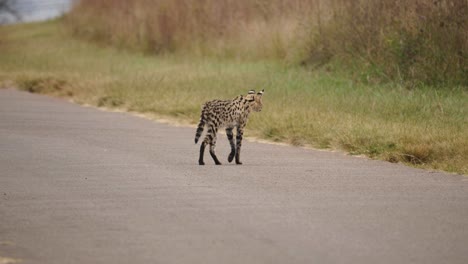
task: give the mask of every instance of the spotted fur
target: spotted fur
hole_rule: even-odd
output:
[[[206,146],[210,145],[210,154],[216,165],[222,165],[215,153],[215,149],[218,129],[225,127],[227,136],[231,147],[231,151],[228,157],[228,161],[231,163],[235,156],[236,164],[243,164],[240,160],[240,154],[244,129],[247,123],[249,114],[253,111],[258,112],[262,111],[262,98],[264,90],[257,93],[252,89],[247,95],[241,95],[229,100],[214,100],[206,102],[202,108],[200,121],[195,136],[195,143],[197,143],[203,131],[205,126],[207,126],[207,132],[205,137],[201,144],[199,159],[199,165],[204,165],[204,151]],[[236,142],[234,142],[234,136],[233,131],[236,127]]]

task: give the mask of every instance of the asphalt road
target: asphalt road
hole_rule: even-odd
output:
[[[218,155],[226,165],[216,167],[207,153],[205,166],[197,165],[199,145],[193,145],[195,128],[173,127],[123,113],[109,112],[83,107],[58,99],[0,88],[0,263],[45,263],[49,264],[86,263],[394,263],[468,263],[468,177],[423,170],[331,152],[249,142],[243,144],[242,166],[227,164],[229,145],[223,135],[218,141]],[[263,111],[268,111],[267,100]]]

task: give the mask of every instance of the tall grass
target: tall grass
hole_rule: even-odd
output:
[[[439,0],[435,1],[417,0],[412,1],[356,0],[191,0],[82,0],[67,18],[70,27],[76,35],[117,46],[141,50],[151,53],[174,52],[228,57],[281,59],[289,63],[305,65],[320,66],[332,61],[337,65],[345,65],[352,73],[355,80],[370,83],[381,83],[391,81],[401,82],[411,88],[423,84],[446,88],[450,86],[468,86],[468,0]]]
[[[321,52],[329,56],[337,56],[349,65],[357,64],[361,79],[368,81],[377,81],[388,80],[407,81],[412,86],[422,83],[443,87],[458,85],[468,86],[468,10],[468,0],[448,0],[428,1],[424,0],[404,1],[382,1],[360,0],[355,1],[333,0],[333,18],[323,25],[319,31],[312,31],[312,41],[309,52],[309,59],[313,59],[315,53]]]
[[[157,1],[147,0],[82,0],[68,17],[68,22],[75,34],[106,43],[153,53],[184,51],[197,54],[227,56],[284,57],[285,48],[293,38],[292,34],[296,25],[291,18],[301,12],[307,3],[301,0],[258,0],[254,1],[246,0],[161,0]]]

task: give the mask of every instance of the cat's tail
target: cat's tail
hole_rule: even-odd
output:
[[[195,136],[195,143],[196,145],[204,129],[205,123],[205,119],[203,113],[202,113],[199,124],[198,125]]]

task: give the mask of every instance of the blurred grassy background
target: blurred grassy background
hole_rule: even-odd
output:
[[[152,1],[83,1],[70,15],[63,19],[51,22],[0,27],[0,81],[7,85],[9,81],[30,92],[45,93],[72,98],[77,102],[159,115],[195,124],[198,120],[201,103],[214,98],[231,98],[252,88],[256,89],[265,88],[264,109],[261,113],[253,114],[247,128],[247,135],[294,145],[343,150],[355,155],[363,155],[392,162],[403,162],[414,166],[468,174],[468,101],[466,76],[458,75],[457,71],[465,71],[465,60],[459,60],[453,71],[435,79],[419,78],[419,58],[408,68],[408,73],[392,76],[390,68],[399,66],[376,51],[369,43],[356,50],[356,56],[348,52],[353,44],[345,41],[340,51],[338,45],[339,32],[328,28],[336,26],[333,12],[320,12],[320,18],[309,15],[316,10],[327,10],[341,2],[346,9],[347,1],[332,1],[325,5],[318,1],[273,1],[275,5],[260,1],[200,1],[174,0],[194,14],[174,15],[173,1],[158,1],[158,6]],[[221,18],[230,21],[221,32],[210,28],[211,10]],[[207,28],[200,30],[204,25],[192,24],[193,20],[170,26],[174,18],[203,20]],[[388,72],[376,66],[379,60],[388,65]],[[159,27],[165,28],[167,37],[159,37]],[[192,25],[185,32],[178,28],[179,24]],[[220,3],[232,5],[222,13]],[[462,55],[466,56],[466,42],[462,45]],[[428,65],[429,71],[441,68]],[[152,14],[150,22],[142,23]],[[136,16],[134,21],[124,15]],[[228,25],[240,28],[235,30]]]
[[[434,1],[418,0],[410,1],[354,0],[191,0],[81,0],[79,4],[67,18],[67,24],[75,35],[103,43],[158,54],[166,52],[186,52],[192,54],[240,58],[271,58],[293,64],[320,66],[333,59],[353,70],[354,78],[365,82],[380,83],[390,81],[404,82],[409,88],[423,84],[441,87],[449,85],[468,85],[468,67],[466,62],[468,54],[468,4],[466,0],[438,0]]]

